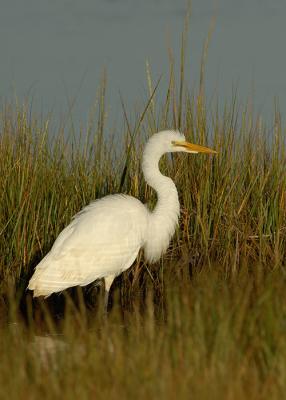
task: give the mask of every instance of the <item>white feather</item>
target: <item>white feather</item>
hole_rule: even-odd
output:
[[[117,275],[132,265],[140,248],[143,244],[147,226],[148,212],[144,206],[136,199],[130,196],[112,195],[96,201],[86,207],[78,214],[74,218],[70,225],[61,232],[47,256],[39,263],[34,274],[29,283],[28,289],[34,290],[34,296],[43,295],[47,296],[52,293],[61,291],[69,287],[79,285],[84,286],[97,279],[112,275]]]
[[[146,259],[150,262],[156,261],[167,249],[178,222],[179,210],[179,204],[177,191],[173,182],[170,178],[163,176],[159,170],[158,164],[161,157],[165,152],[188,151],[184,148],[174,147],[174,141],[185,141],[185,137],[181,133],[172,131],[165,131],[153,135],[148,141],[144,150],[142,168],[147,183],[157,192],[158,202],[153,212],[149,211],[140,201],[130,196],[122,195],[109,195],[90,204],[75,216],[70,224],[61,232],[50,251],[38,265],[29,283],[28,288],[34,291],[34,296],[47,295],[78,285],[84,286],[99,278],[105,278],[108,291],[114,277],[130,267],[136,258],[139,249],[143,247]]]

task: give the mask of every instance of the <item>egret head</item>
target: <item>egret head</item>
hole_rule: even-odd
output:
[[[196,153],[216,154],[217,152],[209,148],[200,145],[194,144],[187,142],[185,136],[181,133],[177,131],[163,131],[153,135],[149,141],[154,144],[154,145],[159,151],[163,153],[176,152],[184,152],[198,154]]]

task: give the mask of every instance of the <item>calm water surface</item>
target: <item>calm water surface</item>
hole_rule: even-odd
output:
[[[113,122],[121,121],[122,113],[119,98],[120,91],[129,109],[143,102],[147,96],[145,64],[148,59],[155,81],[163,73],[158,98],[162,95],[167,84],[168,68],[168,41],[172,45],[175,56],[179,60],[180,39],[186,7],[185,0],[49,0],[2,0],[0,16],[0,46],[1,52],[0,75],[0,94],[2,101],[13,98],[16,93],[21,101],[26,97],[33,100],[33,109],[37,112],[47,112],[52,110],[56,118],[66,114],[69,107],[73,104],[72,113],[76,124],[87,119],[87,114],[94,102],[103,67],[108,71],[108,112]],[[254,97],[255,110],[270,120],[274,95],[279,97],[282,116],[286,108],[286,0],[193,0],[193,11],[191,16],[188,47],[188,58],[186,74],[190,87],[195,88],[198,84],[200,56],[212,15],[217,14],[216,26],[209,49],[206,76],[207,92],[210,98],[215,92],[223,100],[230,99],[234,87],[238,87],[238,94],[243,104],[250,95]]]

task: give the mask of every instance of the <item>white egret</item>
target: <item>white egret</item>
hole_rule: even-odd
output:
[[[157,261],[167,249],[178,222],[180,208],[176,186],[170,178],[161,174],[158,164],[162,155],[169,152],[206,153],[215,153],[217,152],[206,147],[186,142],[184,135],[176,131],[163,131],[153,135],[146,144],[143,155],[142,170],[147,183],[157,192],[157,203],[155,208],[152,212],[137,199],[131,196],[122,194],[108,195],[91,203],[75,215],[71,223],[60,233],[50,251],[37,266],[35,271],[29,282],[28,289],[34,291],[34,296],[48,296],[52,294],[77,285],[84,286],[100,278],[104,278],[105,284],[105,300],[107,305],[109,290],[115,277],[130,267],[137,257],[140,248],[144,248],[144,255],[146,260],[151,263]]]

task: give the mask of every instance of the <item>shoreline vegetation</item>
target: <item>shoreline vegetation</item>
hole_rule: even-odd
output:
[[[107,137],[106,126],[106,77],[101,84],[95,113],[96,117],[80,135],[68,135],[63,130],[51,131],[49,118],[40,122],[31,115],[27,106],[4,105],[0,114],[0,343],[1,351],[0,374],[0,399],[9,393],[11,399],[63,398],[156,399],[282,399],[286,391],[286,304],[285,300],[286,178],[285,132],[278,109],[273,114],[273,129],[268,130],[247,105],[243,110],[237,103],[236,96],[220,113],[218,105],[207,103],[204,93],[204,66],[202,62],[201,84],[197,95],[191,94],[185,84],[184,47],[183,42],[179,82],[175,82],[174,63],[170,60],[169,83],[164,101],[157,105],[155,94],[159,81],[154,85],[148,63],[146,70],[150,96],[132,125],[122,101],[124,121],[121,131]],[[141,254],[131,269],[118,278],[112,291],[112,301],[107,319],[102,315],[99,286],[90,285],[82,290],[72,289],[65,294],[51,296],[49,300],[33,300],[25,288],[35,266],[51,247],[55,239],[74,214],[91,201],[110,193],[124,192],[137,197],[152,208],[156,201],[155,193],[145,184],[140,167],[142,148],[149,134],[171,127],[184,132],[190,142],[211,146],[220,153],[215,157],[174,155],[161,160],[161,171],[174,179],[179,192],[181,207],[180,223],[167,254],[156,265],[146,265]]]

